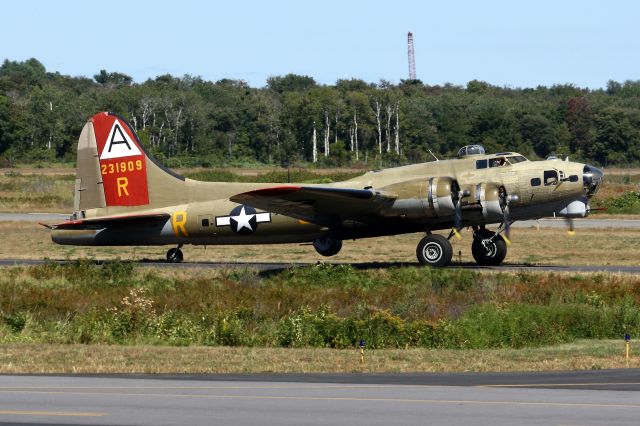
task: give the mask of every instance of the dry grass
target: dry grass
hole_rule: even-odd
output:
[[[70,212],[73,208],[73,193],[74,181],[73,174],[56,174],[50,175],[42,174],[0,173],[0,211],[5,212]]]
[[[640,168],[636,168],[630,167],[632,168],[603,168],[602,170],[604,171],[605,175],[620,176],[629,175],[640,175]]]
[[[512,243],[506,260],[506,264],[585,265],[637,265],[640,258],[640,229],[578,229],[578,234],[570,238],[563,229],[533,228],[512,229]],[[288,244],[276,245],[222,246],[187,246],[183,248],[186,261],[249,262],[311,262],[324,261],[352,263],[373,262],[406,262],[415,263],[415,248],[422,234],[408,234],[345,242],[342,251],[335,257],[328,259],[318,255],[310,245]],[[22,222],[0,222],[0,233],[3,237],[3,242],[0,246],[0,258],[33,259],[78,259],[83,258],[136,260],[147,259],[160,261],[164,259],[167,247],[94,247],[60,246],[51,242],[48,230],[34,223]],[[454,251],[454,262],[472,262],[471,249],[471,232],[462,231],[462,240],[452,239]]]
[[[618,197],[626,193],[633,191],[640,191],[640,184],[636,182],[636,183],[607,182],[606,182],[606,180],[601,189],[598,192],[597,196],[597,200],[602,201],[612,198]]]
[[[335,373],[362,372],[374,373],[393,372],[532,371],[622,368],[627,366],[624,356],[624,343],[620,341],[602,340],[582,340],[577,342],[549,347],[526,349],[466,350],[417,349],[366,351],[365,365],[361,367],[359,350],[216,347],[180,347],[33,344],[5,344],[0,347],[0,374],[26,373],[252,373],[267,372],[290,373],[318,372]],[[628,366],[636,368],[640,367],[640,357],[633,355]]]

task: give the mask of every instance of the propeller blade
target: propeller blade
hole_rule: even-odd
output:
[[[461,198],[462,198],[460,194],[458,194],[457,199],[455,203],[454,224],[454,228],[459,231],[462,227],[462,217],[461,202]]]
[[[500,195],[502,203],[503,218],[504,228],[505,226],[503,238],[508,246],[511,244],[510,235],[510,228],[511,224],[509,196],[507,194],[505,189],[501,187]]]
[[[462,211],[461,207],[462,193],[459,191],[457,191],[457,195],[455,197],[455,201],[454,206],[455,204],[454,219],[454,225],[452,229],[453,234],[455,235],[457,239],[461,239],[461,235],[459,234],[459,230],[462,229]]]
[[[456,238],[461,239],[459,232],[463,227],[462,216],[462,202],[463,194],[458,183],[454,180],[451,190],[451,194],[452,200],[454,204],[454,221],[452,230],[452,234],[456,236]]]
[[[505,229],[503,238],[507,244],[507,245],[511,245],[510,234],[510,229],[511,223],[510,212],[509,203],[507,199],[507,202],[503,211],[503,220],[505,225]]]
[[[573,218],[567,217],[566,219],[568,223],[568,228],[569,228],[567,232],[569,236],[573,236],[576,234],[575,229],[574,222]]]

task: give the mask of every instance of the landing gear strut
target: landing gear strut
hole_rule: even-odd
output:
[[[473,231],[472,255],[478,264],[484,266],[496,266],[501,264],[505,258],[507,253],[507,248],[506,243],[502,236],[499,234],[500,230],[495,232],[483,228]]]
[[[169,249],[167,252],[166,257],[168,263],[181,263],[183,260],[183,254],[181,250],[182,245],[181,243],[178,247]]]
[[[420,264],[435,267],[444,267],[450,264],[453,254],[453,250],[451,244],[448,239],[443,236],[436,234],[430,234],[422,238],[417,247],[416,252],[417,257]]]

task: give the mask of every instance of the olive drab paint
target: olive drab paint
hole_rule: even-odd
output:
[[[119,120],[117,116],[104,113],[99,113],[92,118],[99,156],[100,172],[102,178],[106,203],[107,206],[141,206],[149,204],[148,186],[146,168],[146,159],[135,134],[123,120]]]

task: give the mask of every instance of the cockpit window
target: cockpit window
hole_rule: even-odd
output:
[[[507,158],[508,160],[511,164],[515,164],[521,162],[528,161],[524,156],[518,155],[516,156],[511,156]]]
[[[556,185],[558,182],[558,175],[557,171],[553,170],[548,170],[544,171],[544,185],[547,186],[552,185]]]
[[[487,168],[487,159],[483,159],[481,160],[477,160],[476,163],[476,169],[482,169]]]
[[[509,164],[504,157],[498,157],[489,160],[489,167],[501,167],[506,166]]]

